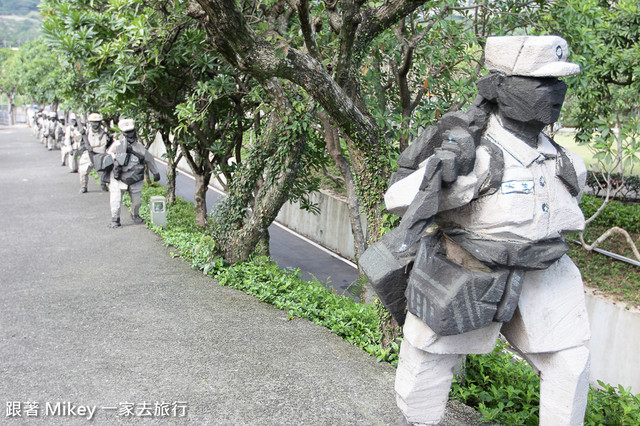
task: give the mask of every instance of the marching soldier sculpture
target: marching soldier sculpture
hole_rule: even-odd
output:
[[[112,228],[117,228],[121,227],[120,217],[123,194],[128,191],[131,199],[131,217],[134,224],[141,224],[145,221],[138,215],[141,204],[141,195],[144,183],[145,165],[157,183],[161,178],[153,157],[142,143],[138,141],[134,119],[122,118],[117,125],[122,133],[107,151],[111,167],[103,167],[110,172],[111,176],[109,189],[110,199],[111,221],[107,227]]]
[[[567,62],[567,41],[555,36],[488,37],[485,50],[486,66],[491,73],[477,81],[479,95],[468,110],[447,114],[436,125],[427,129],[401,155],[385,199],[388,210],[402,215],[401,225],[370,247],[362,256],[359,263],[385,305],[403,327],[404,334],[396,378],[397,402],[408,424],[437,424],[443,417],[455,366],[469,353],[491,353],[499,333],[541,374],[540,423],[550,425],[581,425],[587,402],[590,355],[586,347],[590,334],[580,272],[566,254],[568,248],[563,234],[584,229],[584,217],[578,205],[587,174],[583,161],[542,133],[544,127],[558,121],[567,86],[557,78],[579,73],[579,65]]]
[[[88,176],[90,172],[94,167],[93,160],[94,154],[105,154],[107,147],[108,135],[102,124],[102,116],[97,113],[91,113],[88,117],[88,121],[89,125],[83,137],[83,142],[79,149],[80,157],[78,167],[80,175],[81,193],[86,193],[88,185]],[[108,191],[107,182],[107,176],[101,172],[100,177],[102,191]]]

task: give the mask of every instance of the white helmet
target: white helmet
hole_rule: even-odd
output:
[[[51,118],[57,118],[57,116],[56,112],[51,111],[48,113],[48,117]]]
[[[562,77],[574,75],[580,73],[580,66],[575,63],[566,62],[569,51],[566,40],[558,36],[548,35],[546,36],[505,36],[487,37],[485,51],[485,64],[488,70],[494,72],[500,72],[511,75],[530,77]]]
[[[121,118],[118,124],[119,129],[123,132],[125,132],[130,131],[135,129],[135,124],[133,119],[127,118]]]
[[[103,117],[98,113],[91,113],[88,117],[88,121],[91,122],[98,122],[102,121]]]
[[[72,113],[69,114],[69,120],[76,120],[76,114],[72,112]]]

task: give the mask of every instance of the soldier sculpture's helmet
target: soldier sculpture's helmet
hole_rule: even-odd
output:
[[[578,64],[567,62],[569,51],[566,40],[558,36],[550,35],[546,36],[509,36],[487,37],[485,49],[485,65],[488,70],[494,72],[499,72],[509,75],[532,77],[563,77],[578,74],[581,68]]]
[[[51,110],[48,114],[48,117],[52,119],[56,119],[57,117],[57,113],[52,111]]]
[[[124,132],[130,131],[135,129],[135,123],[133,119],[128,118],[124,118],[119,120],[118,126],[121,131]]]
[[[76,120],[76,114],[72,112],[72,113],[69,114],[69,120]]]
[[[89,114],[87,121],[92,122],[98,122],[102,121],[103,117],[98,113],[93,113]]]

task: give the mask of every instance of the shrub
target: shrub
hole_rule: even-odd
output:
[[[608,227],[618,226],[632,233],[640,233],[640,205],[636,204],[627,204],[614,200],[608,205],[592,223],[594,225],[600,225]],[[586,218],[591,217],[603,203],[603,200],[595,196],[585,195],[580,202],[580,206]]]
[[[590,388],[587,411],[585,418],[585,425],[597,426],[604,425],[636,425],[640,424],[640,397],[630,393],[630,388],[625,388],[621,385],[616,388],[601,381],[597,381],[601,389]]]
[[[470,406],[475,407],[484,417],[484,421],[491,421],[511,425],[538,425],[539,395],[539,378],[524,360],[517,359],[507,351],[509,345],[499,340],[492,354],[482,355],[467,355],[463,377],[454,380],[451,391],[451,396]]]
[[[260,257],[247,262],[231,265],[212,274],[220,285],[233,287],[286,311],[291,319],[295,316],[308,319],[317,324],[326,327],[339,336],[383,360],[391,362],[397,361],[397,355],[383,350],[380,345],[381,333],[377,326],[379,317],[373,304],[361,304],[345,296],[337,295],[333,289],[328,288],[316,279],[310,282],[300,278],[297,271],[283,271],[270,258]]]
[[[613,190],[621,188],[618,197],[620,200],[625,201],[637,200],[640,196],[640,176],[630,175],[626,176],[618,173],[612,173],[608,182]],[[591,189],[593,195],[598,196],[603,196],[606,190],[607,184],[606,180],[598,173],[588,172],[586,185]]]

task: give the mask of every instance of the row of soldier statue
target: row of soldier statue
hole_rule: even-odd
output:
[[[54,111],[40,111],[33,115],[31,123],[34,133],[49,150],[59,149],[61,166],[68,165],[72,173],[80,173],[80,193],[88,193],[89,175],[92,170],[96,170],[99,176],[101,190],[110,193],[110,203],[111,217],[110,228],[117,228],[121,226],[120,215],[123,193],[128,192],[132,200],[131,215],[134,224],[144,223],[139,214],[145,169],[147,167],[156,182],[160,180],[160,175],[152,155],[138,139],[134,120],[129,118],[120,118],[113,135],[105,124],[102,115],[98,113],[88,114],[85,126],[73,111],[68,114],[68,124],[65,116]]]

